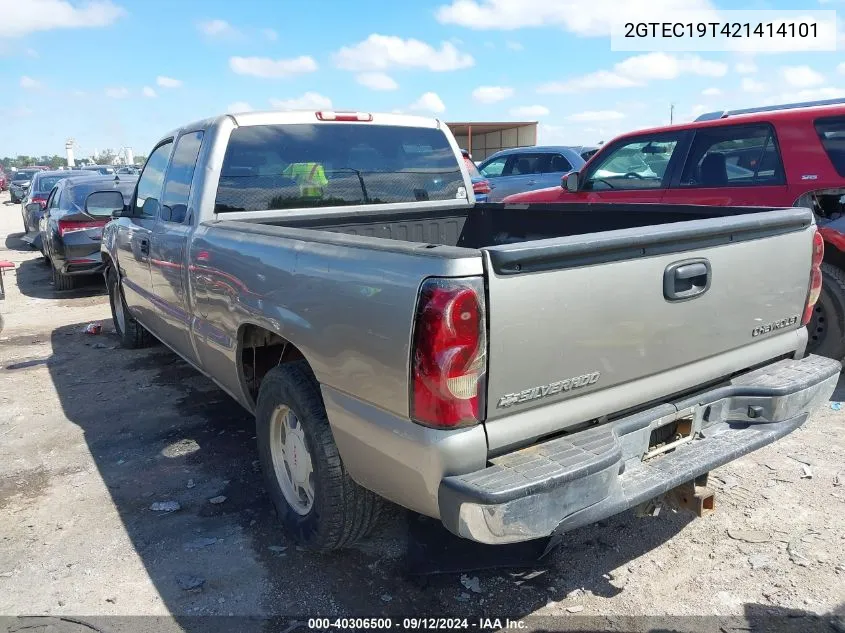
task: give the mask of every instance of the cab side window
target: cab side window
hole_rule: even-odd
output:
[[[203,131],[185,133],[178,139],[170,166],[168,169],[164,184],[164,191],[162,196],[160,217],[164,222],[183,223],[187,213],[187,208],[192,182],[203,137]]]
[[[680,136],[676,134],[662,134],[635,138],[627,142],[622,142],[610,150],[602,157],[598,157],[586,176],[583,189],[589,191],[658,189],[664,187],[664,179],[668,167],[680,140]]]
[[[155,218],[158,212],[160,196],[166,168],[172,145],[172,141],[167,141],[156,148],[149,157],[137,184],[137,192],[132,209],[132,216],[146,219]]]
[[[719,187],[785,185],[784,173],[773,130],[768,124],[741,126],[725,126],[701,129],[696,132],[680,181],[680,187]]]

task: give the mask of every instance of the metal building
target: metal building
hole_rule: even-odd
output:
[[[533,146],[537,144],[537,130],[538,122],[446,122],[461,148],[469,151],[474,161],[480,161],[500,150],[517,147]]]

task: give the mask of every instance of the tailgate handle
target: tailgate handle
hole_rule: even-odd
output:
[[[709,261],[703,258],[699,258],[672,263],[665,269],[663,281],[664,297],[669,301],[678,301],[687,300],[703,294],[710,288],[712,273]]]

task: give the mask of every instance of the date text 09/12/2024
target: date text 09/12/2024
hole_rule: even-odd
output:
[[[491,631],[504,629],[519,630],[526,628],[525,622],[521,620],[513,620],[506,618],[492,618],[486,617],[474,619],[468,618],[426,617],[410,617],[401,619],[385,618],[310,618],[307,623],[309,629],[316,630],[359,630],[363,629],[382,630],[392,629],[411,630],[470,630]]]

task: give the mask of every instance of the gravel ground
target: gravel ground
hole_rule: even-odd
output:
[[[0,305],[5,324],[0,335],[0,615],[62,618],[143,615],[171,616],[150,629],[209,630],[209,620],[199,627],[190,615],[454,615],[483,613],[492,617],[557,616],[544,627],[574,626],[586,616],[612,616],[605,624],[630,616],[795,616],[791,621],[840,627],[831,614],[845,614],[845,412],[832,402],[788,438],[711,473],[711,484],[717,491],[717,513],[701,520],[663,510],[658,517],[636,518],[631,512],[568,534],[562,546],[540,566],[440,575],[422,580],[407,575],[404,562],[409,523],[418,519],[392,508],[375,535],[354,549],[321,557],[298,549],[278,528],[258,470],[251,418],[208,380],[161,346],[133,352],[118,348],[101,279],[70,292],[54,292],[48,266],[20,240],[20,211],[0,196],[0,258],[16,262],[16,272],[6,274],[7,297]],[[104,325],[100,336],[84,335],[83,327],[96,320]],[[833,400],[845,399],[845,382],[841,381]],[[485,551],[479,559],[495,560],[496,552]],[[111,630],[120,630],[119,620],[110,619]]]

